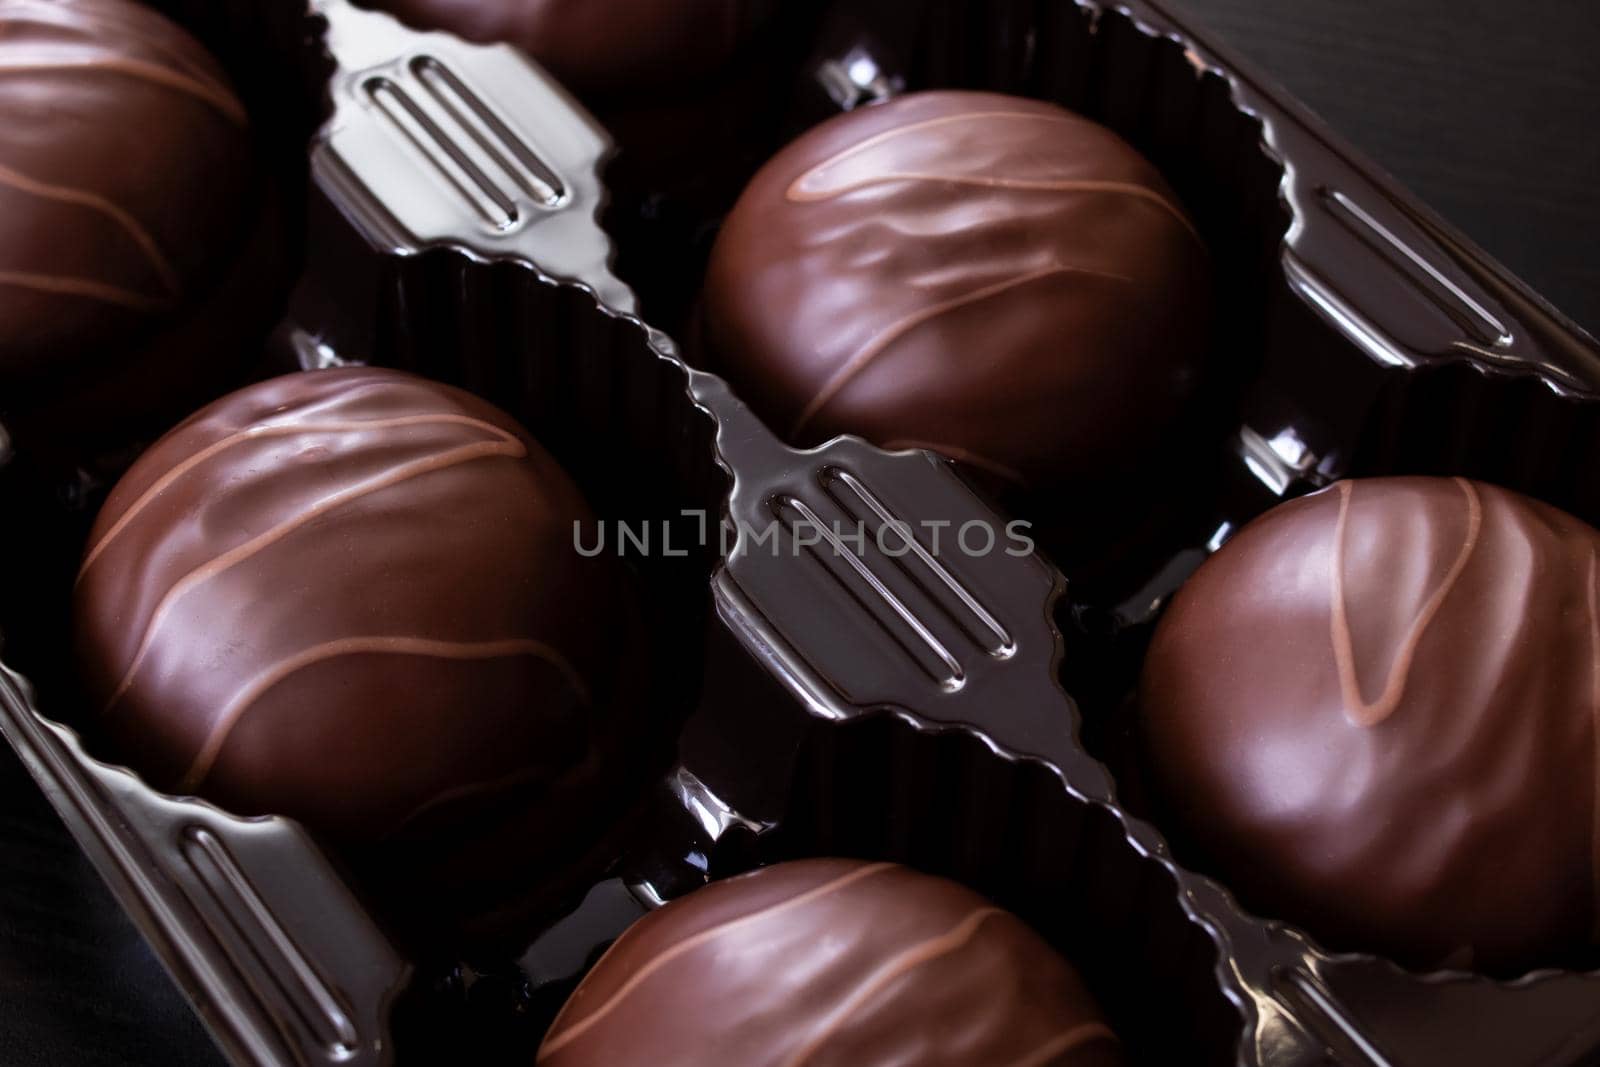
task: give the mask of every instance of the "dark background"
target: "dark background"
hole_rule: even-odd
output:
[[[1600,333],[1600,67],[1600,7],[1590,0],[1518,4],[1470,0],[1183,0],[1181,7],[1257,64],[1581,325]],[[217,1061],[200,1027],[8,750],[0,745],[0,1065],[150,1064],[171,1067]]]

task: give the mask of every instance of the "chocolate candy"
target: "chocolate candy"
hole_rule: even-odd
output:
[[[747,0],[364,0],[419,28],[442,30],[483,43],[506,42],[522,48],[575,90],[601,94],[645,88],[672,88],[708,72],[727,61],[748,28],[758,3]]]
[[[928,447],[1012,486],[1042,489],[1120,469],[1173,418],[1196,373],[1207,338],[1207,255],[1182,206],[1152,165],[1107,129],[1046,103],[987,93],[928,91],[844,115],[815,128],[785,149],[756,176],[729,216],[713,251],[703,298],[705,356],[776,429],[802,447],[848,432],[888,448]]]
[[[127,0],[0,0],[0,395],[0,409],[20,419],[64,390],[88,391],[121,374],[110,408],[150,407],[169,401],[219,361],[217,347],[196,342],[180,356],[168,336],[218,287],[246,246],[250,225],[265,212],[257,184],[249,118],[221,68],[194,39],[152,10]],[[71,417],[73,434],[93,435],[101,428],[97,417]]]
[[[1160,625],[1144,669],[1139,708],[1155,783],[1182,832],[1256,911],[1300,922],[1336,949],[1376,951],[1417,967],[1453,966],[1500,972],[1571,961],[1590,945],[1595,928],[1600,808],[1596,794],[1600,632],[1596,606],[1600,532],[1551,507],[1496,487],[1458,479],[1395,478],[1349,481],[1273,510],[1221,550],[1183,588]]]
[[[642,787],[629,779],[647,744],[644,728],[624,722],[614,678],[629,652],[631,607],[613,560],[582,558],[575,548],[575,523],[593,522],[582,496],[549,456],[508,415],[461,391],[388,370],[348,369],[291,375],[241,390],[192,417],[156,444],[113,490],[92,531],[74,596],[79,658],[99,736],[158,789],[207,797],[235,813],[292,815],[333,842],[360,850],[392,845],[420,901],[436,881],[486,907],[524,868],[558,880],[567,861],[594,848],[610,812]]]
[[[699,890],[638,921],[604,956],[574,993],[545,1038],[537,1062],[546,1067],[665,1067],[736,1063],[744,1067],[783,1067],[876,1064],[1108,1067],[1123,1062],[1119,1045],[1075,971],[1026,925],[960,885],[890,864],[810,859],[771,867]]]

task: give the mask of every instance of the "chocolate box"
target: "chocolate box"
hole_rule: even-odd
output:
[[[304,269],[263,365],[280,369],[367,361],[464,385],[514,413],[570,469],[605,520],[658,525],[692,551],[639,564],[655,629],[654,698],[685,719],[679,754],[604,880],[514,961],[405,958],[368,907],[368,894],[294,822],[229,815],[200,800],[159,795],[77,733],[64,593],[102,482],[11,459],[1,467],[2,730],[229,1057],[239,1064],[531,1061],[544,1028],[594,954],[646,908],[772,858],[838,854],[898,860],[967,882],[1019,913],[1079,964],[1138,1062],[1216,1062],[1245,1066],[1588,1063],[1600,1054],[1600,979],[1549,971],[1505,983],[1462,973],[1412,974],[1375,957],[1328,954],[1292,925],[1242,912],[1223,885],[1178,863],[1118,766],[1122,708],[1153,620],[1172,591],[1233,530],[1282,499],[1354,474],[1449,473],[1490,479],[1600,522],[1597,425],[1600,347],[1224,48],[1148,1],[1108,9],[1072,0],[866,0],[790,9],[751,65],[752,99],[725,120],[741,133],[723,152],[663,170],[609,163],[612,142],[570,94],[516,51],[411,30],[340,0],[285,5],[167,0],[161,5],[218,52],[306,193]],[[901,90],[975,87],[1057,101],[1111,126],[1154,160],[1183,197],[1216,257],[1219,385],[1206,399],[1216,447],[1171,455],[1162,531],[1136,592],[1113,599],[1080,595],[1042,555],[941,555],[917,538],[902,553],[798,538],[801,524],[1008,521],[946,462],[928,453],[887,453],[848,437],[804,453],[784,445],[721,379],[686,364],[679,350],[711,230],[749,171],[796,132],[830,114]],[[776,521],[779,552],[746,536]]]

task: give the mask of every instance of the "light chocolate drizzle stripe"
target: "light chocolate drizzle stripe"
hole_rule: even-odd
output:
[[[1421,609],[1396,654],[1378,700],[1368,703],[1363,696],[1353,648],[1353,641],[1345,595],[1345,542],[1355,484],[1350,481],[1339,482],[1340,507],[1334,535],[1334,548],[1331,566],[1331,637],[1346,716],[1355,725],[1368,729],[1381,723],[1394,713],[1402,700],[1418,646],[1451,591],[1456,587],[1479,542],[1483,517],[1482,503],[1476,488],[1464,478],[1454,478],[1466,498],[1468,532],[1446,576]]]
[[[1133,197],[1154,204],[1172,216],[1198,242],[1202,238],[1183,210],[1156,190],[1136,182],[1098,179],[1033,179],[911,171],[886,171],[846,184],[826,184],[826,173],[848,160],[894,140],[916,135],[938,126],[1006,120],[1038,122],[1075,128],[1084,121],[1068,115],[1050,115],[1011,111],[990,111],[941,116],[888,130],[860,142],[808,169],[790,185],[784,196],[793,203],[821,202],[876,185],[901,181],[930,182],[1025,191],[1098,193]]]
[[[281,523],[191,571],[178,581],[159,602],[144,630],[137,651],[105,707],[109,713],[125,696],[153,645],[156,632],[174,605],[193,589],[248,559],[319,517],[362,498],[422,476],[469,462],[497,457],[522,458],[527,454],[526,448],[516,436],[492,424],[480,422],[480,426],[496,435],[496,440],[465,445],[400,465],[382,474],[332,494]]]
[[[783,1067],[801,1067],[870,999],[891,983],[926,963],[959,950],[969,942],[986,919],[1004,913],[998,908],[987,906],[976,909],[948,932],[914,945],[899,953],[871,974],[847,995],[810,1038],[783,1063]]]
[[[456,660],[478,660],[530,656],[544,660],[557,669],[587,703],[589,697],[587,685],[569,661],[560,652],[544,642],[530,639],[518,639],[471,643],[396,636],[349,637],[314,646],[282,661],[252,679],[215,718],[198,752],[177,788],[179,792],[194,793],[210,774],[226,742],[248,711],[270,690],[302,670],[337,658],[361,655],[399,655]]]
[[[890,325],[847,360],[823,385],[791,427],[791,437],[798,437],[806,427],[838,394],[852,380],[864,371],[899,339],[917,327],[948,313],[991,299],[1036,281],[1055,276],[1082,275],[1129,283],[1130,279],[1120,275],[1082,267],[1058,265],[1027,273],[924,308]]]
[[[82,57],[32,60],[0,60],[0,76],[16,73],[44,73],[79,70],[91,70],[132,77],[194,98],[208,105],[237,126],[248,126],[248,114],[242,102],[226,85],[201,76],[196,72],[187,72],[138,59],[120,56],[95,49],[85,49]]]
[[[175,298],[182,288],[179,277],[151,233],[127,211],[105,198],[90,191],[39,181],[0,163],[0,186],[7,186],[28,195],[87,208],[108,218],[134,241],[159,279],[169,298]]]
[[[1066,1030],[1030,1053],[1011,1063],[1006,1067],[1044,1067],[1061,1055],[1091,1043],[1101,1041],[1120,1042],[1112,1030],[1101,1022],[1087,1022]]]
[[[77,577],[78,583],[114,540],[158,497],[188,473],[216,456],[237,446],[255,440],[304,434],[330,434],[357,433],[426,425],[462,425],[486,430],[502,438],[511,436],[500,428],[472,416],[445,414],[424,414],[381,419],[259,424],[224,437],[189,457],[169,470],[134,501],[86,554]]]
[[[677,959],[710,942],[731,932],[797,909],[876,874],[895,869],[894,864],[878,863],[854,869],[837,878],[785,900],[738,918],[716,925],[671,946],[642,966],[608,999],[587,1016],[563,1028],[565,1009],[552,1026],[551,1035],[540,1048],[537,1060],[543,1061],[585,1034],[606,1017],[640,985]]]
[[[88,279],[31,272],[0,271],[0,284],[42,292],[83,297],[126,308],[142,313],[156,313],[170,308],[173,304],[170,300],[153,298],[116,286]]]

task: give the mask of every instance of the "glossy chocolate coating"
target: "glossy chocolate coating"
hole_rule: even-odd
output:
[[[1076,972],[1025,924],[960,885],[890,864],[839,860],[812,860],[783,864],[709,886],[666,906],[632,926],[586,977],[551,1027],[536,1061],[545,1067],[697,1067],[714,1063],[745,1067],[853,1067],[859,1065],[1042,1067],[1109,1067],[1122,1062],[1121,1048]]]
[[[291,375],[246,388],[207,407],[157,443],[114,488],[91,533],[74,598],[79,661],[99,734],[157,789],[206,797],[237,813],[291,815],[335,842],[367,847],[393,841],[427,840],[410,859],[432,881],[490,898],[492,879],[518,865],[558,878],[562,859],[593,848],[604,827],[607,791],[624,796],[635,760],[617,755],[623,744],[646,748],[642,734],[624,738],[613,678],[629,639],[630,604],[613,560],[581,558],[574,546],[574,523],[593,521],[581,494],[549,456],[508,416],[465,392],[388,370],[345,369]]]
[[[1565,513],[1503,489],[1458,479],[1396,478],[1349,481],[1276,509],[1243,531],[1190,579],[1161,623],[1144,668],[1139,710],[1155,783],[1182,831],[1253,910],[1301,923],[1336,949],[1378,952],[1417,967],[1451,966],[1499,972],[1569,962],[1591,944],[1595,928],[1600,810],[1596,795],[1600,638],[1595,607],[1600,533]]]
[[[841,116],[803,135],[758,173],[728,218],[713,251],[702,304],[708,358],[779,432],[803,447],[849,432],[888,448],[929,447],[1016,486],[1046,488],[1119,468],[1173,417],[1196,372],[1207,338],[1207,254],[1179,202],[1152,165],[1110,131],[1051,104],[986,93],[928,91]]]
[[[249,223],[261,213],[248,115],[220,67],[192,37],[150,9],[127,0],[0,0],[0,387],[14,393],[97,366],[129,361],[152,336],[173,325],[214,289],[244,245]]]
[[[753,10],[762,4],[748,0],[362,0],[369,5],[389,11],[412,26],[449,32],[482,43],[510,43],[523,49],[576,91],[605,94],[645,88],[668,89],[702,76],[728,60],[750,24]]]

